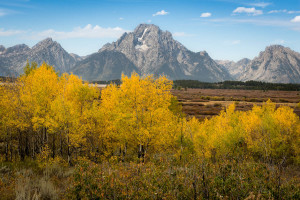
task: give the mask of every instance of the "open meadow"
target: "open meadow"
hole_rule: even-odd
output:
[[[188,116],[194,116],[201,120],[206,118],[210,118],[217,115],[229,105],[234,103],[236,106],[236,110],[243,111],[247,111],[252,109],[254,104],[257,105],[261,105],[269,99],[276,104],[277,107],[285,105],[293,108],[295,113],[300,117],[300,106],[297,105],[300,101],[300,91],[282,91],[270,90],[266,91],[262,90],[247,90],[225,89],[195,89],[187,88],[189,89],[172,90],[172,94],[178,98],[178,100],[182,105],[183,112]]]

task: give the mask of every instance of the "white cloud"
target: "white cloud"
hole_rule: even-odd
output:
[[[11,36],[21,34],[25,32],[26,31],[16,30],[8,30],[0,29],[0,36]]]
[[[150,23],[153,21],[151,20],[146,21],[149,23]]]
[[[272,4],[273,3],[265,2],[259,2],[257,3],[251,3],[247,4],[252,6],[264,8]]]
[[[1,10],[0,11],[0,17],[7,15],[7,13]]]
[[[297,16],[290,21],[292,22],[300,22],[300,16]]]
[[[175,37],[189,37],[194,36],[196,35],[186,33],[184,32],[175,32],[171,34]]]
[[[122,17],[120,17],[119,20],[124,20],[124,18]]]
[[[300,11],[288,11],[288,14],[291,14],[300,13]]]
[[[225,18],[205,19],[200,19],[198,18],[194,20],[200,20],[206,23],[208,22],[215,23],[222,25],[231,24],[252,24],[257,26],[276,27],[280,27],[285,28],[296,31],[300,32],[300,27],[299,25],[300,23],[296,23],[292,22],[292,20],[272,19],[263,19],[251,18],[245,19],[229,18]]]
[[[18,13],[16,11],[5,9],[0,9],[0,17],[11,14]]]
[[[285,44],[287,42],[284,40],[276,40],[271,43],[273,44]]]
[[[208,12],[204,13],[202,13],[200,17],[210,17],[212,14]]]
[[[97,25],[93,27],[91,24],[89,24],[82,28],[80,27],[75,28],[71,31],[70,32],[58,31],[51,29],[40,32],[34,33],[32,33],[31,37],[35,39],[42,39],[46,37],[51,37],[54,39],[59,39],[80,38],[117,38],[121,36],[124,32],[129,32],[119,27],[111,28],[104,28]]]
[[[241,43],[241,41],[239,40],[232,40],[228,41],[228,40],[223,42],[225,43],[223,44],[228,45],[237,45]]]
[[[164,10],[160,11],[159,11],[152,15],[155,16],[162,15],[166,15],[170,13],[168,12],[167,12]]]
[[[236,8],[233,12],[234,14],[239,13],[246,13],[250,15],[253,15],[254,16],[263,14],[263,11],[261,10],[256,10],[254,7],[250,8],[243,7],[240,7]]]
[[[300,11],[289,11],[285,9],[281,10],[272,10],[268,12],[269,14],[278,13],[284,13],[293,14],[300,13]]]
[[[272,10],[268,12],[268,14],[279,13],[284,13],[289,12],[285,9],[281,10]]]

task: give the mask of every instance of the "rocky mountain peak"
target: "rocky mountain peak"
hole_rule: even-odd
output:
[[[270,59],[270,58],[275,57],[281,58],[286,57],[286,55],[291,53],[293,53],[291,54],[296,53],[290,49],[290,48],[282,46],[283,45],[270,45],[272,46],[268,46],[264,49],[266,50],[262,52],[261,51],[259,57],[262,57]]]
[[[271,46],[267,46],[265,49],[265,51],[269,51],[282,50],[283,50],[287,48],[281,45],[270,45]]]
[[[3,53],[0,53],[0,65],[5,68],[10,70],[12,69],[17,74],[21,74],[25,65],[28,59],[29,62],[37,62],[39,66],[44,62],[52,66],[58,71],[63,72],[67,72],[74,66],[77,61],[81,60],[80,56],[71,55],[62,48],[60,44],[50,38],[46,38],[35,45],[31,48],[24,44],[11,47],[7,48]]]
[[[164,74],[173,79],[190,79],[212,81],[219,81],[227,79],[230,79],[230,75],[226,72],[222,70],[220,66],[216,62],[212,60],[206,52],[196,53],[190,51],[185,47],[173,38],[170,32],[161,30],[158,26],[151,24],[140,24],[135,28],[133,32],[125,33],[115,42],[103,46],[99,51],[99,53],[106,51],[113,51],[122,53],[137,67],[142,74],[156,74],[154,75]]]
[[[300,83],[300,54],[288,48],[281,45],[272,45],[267,47],[266,47],[265,51],[261,52],[258,57],[254,58],[248,65],[240,78],[241,81],[249,80],[253,80],[269,82],[292,83]]]
[[[208,53],[206,51],[203,51],[199,52],[201,56],[208,56]]]
[[[37,50],[50,47],[51,46],[58,46],[56,47],[60,46],[57,42],[52,40],[52,38],[47,38],[39,42],[34,46],[32,48],[33,50]]]
[[[141,24],[137,26],[134,31],[135,34],[143,34],[146,29],[150,31],[148,32],[155,32],[153,33],[157,32],[156,33],[160,31],[161,31],[159,27],[153,24]]]
[[[236,63],[241,63],[242,64],[243,63],[248,64],[251,60],[247,58],[244,58],[240,60]]]

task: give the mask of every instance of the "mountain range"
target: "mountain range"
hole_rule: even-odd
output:
[[[29,62],[34,61],[40,64],[44,61],[49,64],[62,73],[64,72],[73,73],[80,76],[85,80],[110,80],[119,79],[122,73],[129,75],[134,71],[142,75],[152,74],[157,76],[162,74],[173,80],[183,79],[196,80],[207,82],[218,82],[226,80],[239,80],[243,81],[252,80],[269,82],[292,83],[300,83],[300,54],[286,47],[278,45],[273,45],[268,47],[255,58],[252,60],[245,58],[237,62],[230,61],[214,60],[205,51],[199,52],[192,52],[173,38],[171,33],[167,31],[162,31],[158,26],[150,24],[140,24],[133,32],[125,33],[115,42],[106,44],[96,52],[88,56],[82,57],[65,51],[60,44],[50,38],[41,41],[31,48],[24,44],[6,48],[0,45],[0,76],[16,76],[23,73],[23,68],[28,60]]]

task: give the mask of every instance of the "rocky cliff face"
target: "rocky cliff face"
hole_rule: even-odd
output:
[[[280,45],[274,45],[266,47],[265,51],[261,52],[258,57],[254,58],[246,67],[239,78],[239,80],[243,81],[252,80],[268,82],[281,83],[300,83],[300,54],[294,51],[289,48],[284,47]]]
[[[0,67],[1,71],[0,75],[5,76],[13,76],[13,77],[18,75],[18,69],[22,67],[19,67],[25,63],[26,65],[27,54],[30,50],[30,49],[27,45],[23,44],[19,44],[21,45],[16,45],[12,47],[10,47],[6,49],[2,46],[3,47],[0,56]],[[24,64],[23,68],[25,66]]]
[[[3,48],[0,47],[0,67],[9,71],[2,74],[5,75],[9,75],[13,74],[18,75],[23,73],[23,69],[26,64],[27,60],[30,62],[34,61],[38,63],[39,65],[45,62],[52,66],[57,70],[61,72],[69,72],[78,60],[78,59],[71,55],[62,48],[60,44],[54,41],[50,38],[47,38],[34,46],[30,49],[27,45],[21,44],[23,45],[17,45],[6,49],[2,46]],[[1,72],[5,70],[0,70]]]
[[[156,75],[165,74],[171,79],[190,79],[213,82],[221,81],[231,79],[230,75],[212,59],[209,56],[206,52],[201,52],[195,53],[190,51],[181,44],[175,40],[173,38],[170,32],[161,30],[158,26],[145,24],[141,24],[132,32],[123,34],[121,38],[115,42],[107,44],[100,49],[99,52],[108,51],[115,51],[124,54],[139,70],[143,74],[152,74]]]

